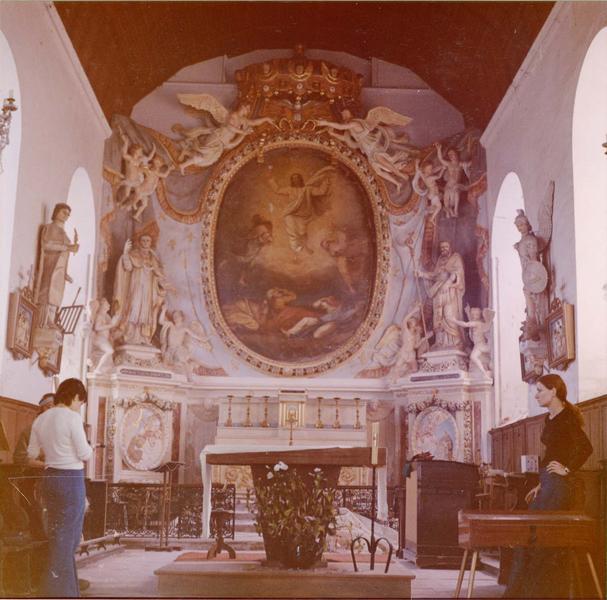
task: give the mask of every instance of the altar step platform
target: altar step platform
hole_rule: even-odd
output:
[[[415,578],[411,571],[397,561],[392,563],[388,573],[384,573],[385,556],[377,555],[375,570],[369,571],[369,557],[358,555],[357,560],[359,572],[354,571],[349,553],[326,553],[322,556],[327,563],[326,567],[305,570],[287,569],[262,566],[265,552],[237,552],[237,559],[228,559],[226,552],[210,560],[206,560],[206,552],[186,552],[180,554],[174,561],[154,571],[158,579],[157,593],[159,597],[204,598],[352,598],[370,599],[375,598],[411,599],[411,583]]]

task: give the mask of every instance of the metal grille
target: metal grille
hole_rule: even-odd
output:
[[[338,486],[336,493],[336,501],[339,505],[368,518],[372,517],[372,486]],[[398,530],[399,526],[399,510],[397,498],[398,488],[393,486],[387,488],[388,498],[388,520],[387,525],[394,529]]]
[[[161,484],[116,483],[108,485],[106,512],[106,533],[120,532],[123,537],[158,537],[161,517]],[[169,527],[169,536],[176,538],[197,538],[202,536],[202,500],[203,490],[202,485],[190,484],[172,485],[171,494],[171,507]],[[232,519],[226,522],[224,537],[233,539],[235,526],[235,485],[213,484],[212,491],[212,508],[223,508],[232,512]],[[212,528],[211,535],[215,533]]]

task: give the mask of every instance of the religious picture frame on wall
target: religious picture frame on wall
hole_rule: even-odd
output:
[[[23,359],[31,357],[33,349],[33,333],[36,325],[38,310],[36,306],[33,302],[27,289],[22,289],[10,294],[8,327],[7,344],[8,348],[16,359]]]
[[[61,368],[61,364],[63,345],[57,345],[40,356],[39,361],[39,366],[47,376],[50,375],[55,375],[59,373]]]
[[[556,299],[551,305],[551,311],[546,320],[547,335],[548,343],[548,363],[550,368],[554,368],[565,369],[569,363],[575,359],[575,340],[574,317],[574,306]]]
[[[527,353],[521,352],[520,355],[521,377],[524,382],[529,383],[534,383],[537,379],[540,373],[536,370],[536,366],[533,355],[531,353]]]

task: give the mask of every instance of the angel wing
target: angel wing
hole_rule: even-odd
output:
[[[487,324],[491,323],[494,318],[496,313],[493,309],[489,308],[484,308],[482,311],[483,319]]]
[[[552,222],[555,182],[550,180],[542,202],[538,210],[538,229],[536,233],[539,242],[538,247],[539,252],[542,252],[547,246],[551,238],[552,228]]]
[[[401,114],[387,107],[379,106],[369,110],[365,119],[371,128],[376,127],[379,123],[383,123],[387,125],[402,126],[408,125],[413,119]]]
[[[212,116],[214,120],[221,124],[225,124],[230,113],[215,97],[209,94],[177,94],[178,98],[181,103],[203,111],[209,112]]]

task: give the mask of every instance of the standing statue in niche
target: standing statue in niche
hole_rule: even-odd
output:
[[[421,303],[416,303],[414,307],[403,319],[401,331],[401,346],[397,356],[396,362],[392,368],[391,373],[392,380],[396,380],[418,370],[418,365],[417,361],[418,355],[424,353],[428,348],[428,341],[434,332],[428,332],[425,336],[420,319],[415,315],[423,310]]]
[[[180,124],[173,125],[172,129],[184,137],[181,143],[182,150],[178,160],[181,174],[185,174],[185,169],[190,166],[207,167],[215,164],[226,151],[235,148],[243,141],[245,137],[253,132],[254,128],[266,123],[275,125],[273,119],[266,117],[255,119],[249,118],[251,107],[247,104],[243,104],[235,110],[229,111],[213,96],[209,94],[178,94],[179,101],[184,104],[209,113],[218,125],[210,127],[200,126],[187,130]]]
[[[152,247],[152,236],[144,233],[138,239],[134,249],[130,238],[125,244],[123,252],[117,264],[114,286],[114,301],[117,305],[117,312],[120,316],[117,329],[126,344],[150,345],[158,324],[158,316],[165,299],[167,288],[167,283],[161,263]]]
[[[438,159],[444,168],[445,180],[445,184],[443,192],[443,201],[447,218],[457,218],[459,209],[460,192],[467,189],[467,186],[460,183],[460,179],[462,171],[469,177],[469,172],[470,162],[460,161],[458,153],[453,147],[447,151],[447,160],[443,157],[441,144],[437,143],[436,145]]]
[[[415,275],[430,283],[426,287],[428,295],[432,300],[433,310],[433,326],[435,337],[434,349],[453,348],[461,349],[463,345],[462,333],[460,327],[455,325],[455,321],[463,319],[463,298],[465,291],[465,277],[463,260],[460,254],[452,250],[450,242],[442,240],[439,244],[439,256],[433,270],[429,272],[420,270]]]
[[[514,223],[521,234],[521,238],[514,246],[519,256],[522,268],[523,290],[526,306],[526,319],[523,325],[523,331],[522,340],[539,340],[549,310],[548,285],[548,272],[544,263],[544,253],[550,241],[552,230],[552,218],[554,191],[554,182],[550,181],[543,203],[539,207],[538,214],[539,230],[537,234],[533,232],[530,222],[523,210],[518,210]]]
[[[64,203],[58,203],[54,207],[50,223],[42,227],[40,238],[40,254],[35,287],[34,300],[40,308],[40,317],[39,326],[43,328],[58,329],[57,318],[59,310],[62,304],[66,281],[71,283],[72,279],[67,272],[69,255],[77,253],[79,248],[77,231],[74,229],[74,241],[72,242],[65,232],[65,224],[71,213],[71,207]]]
[[[112,365],[112,361],[114,350],[113,346],[110,340],[110,330],[114,329],[118,324],[120,316],[118,313],[112,317],[109,315],[110,305],[106,298],[99,300],[94,300],[89,303],[91,327],[92,325],[91,349],[93,354],[98,349],[102,354],[94,370],[94,373],[102,373]]]
[[[493,310],[486,308],[482,310],[479,308],[470,308],[468,305],[465,310],[468,318],[467,322],[459,320],[453,320],[453,324],[470,329],[469,336],[474,345],[470,355],[471,362],[475,364],[486,377],[492,377],[491,373],[488,369],[488,365],[490,354],[490,349],[487,335],[491,327],[495,314]]]
[[[385,107],[380,106],[369,110],[365,119],[354,118],[351,112],[346,109],[341,112],[343,123],[320,120],[315,121],[317,126],[328,128],[328,133],[336,139],[346,144],[350,148],[358,150],[366,156],[377,175],[396,186],[397,194],[401,190],[402,182],[408,180],[408,176],[402,171],[412,153],[417,153],[417,149],[409,143],[409,137],[405,134],[398,138],[391,126],[407,126],[412,119]]]
[[[190,344],[191,340],[196,341],[210,352],[212,347],[201,323],[195,320],[189,327],[185,322],[184,313],[178,309],[172,312],[171,319],[166,316],[166,304],[162,309],[159,320],[161,327],[160,337],[163,362],[166,366],[184,368],[188,381],[192,379],[193,368],[197,363],[193,358]]]

